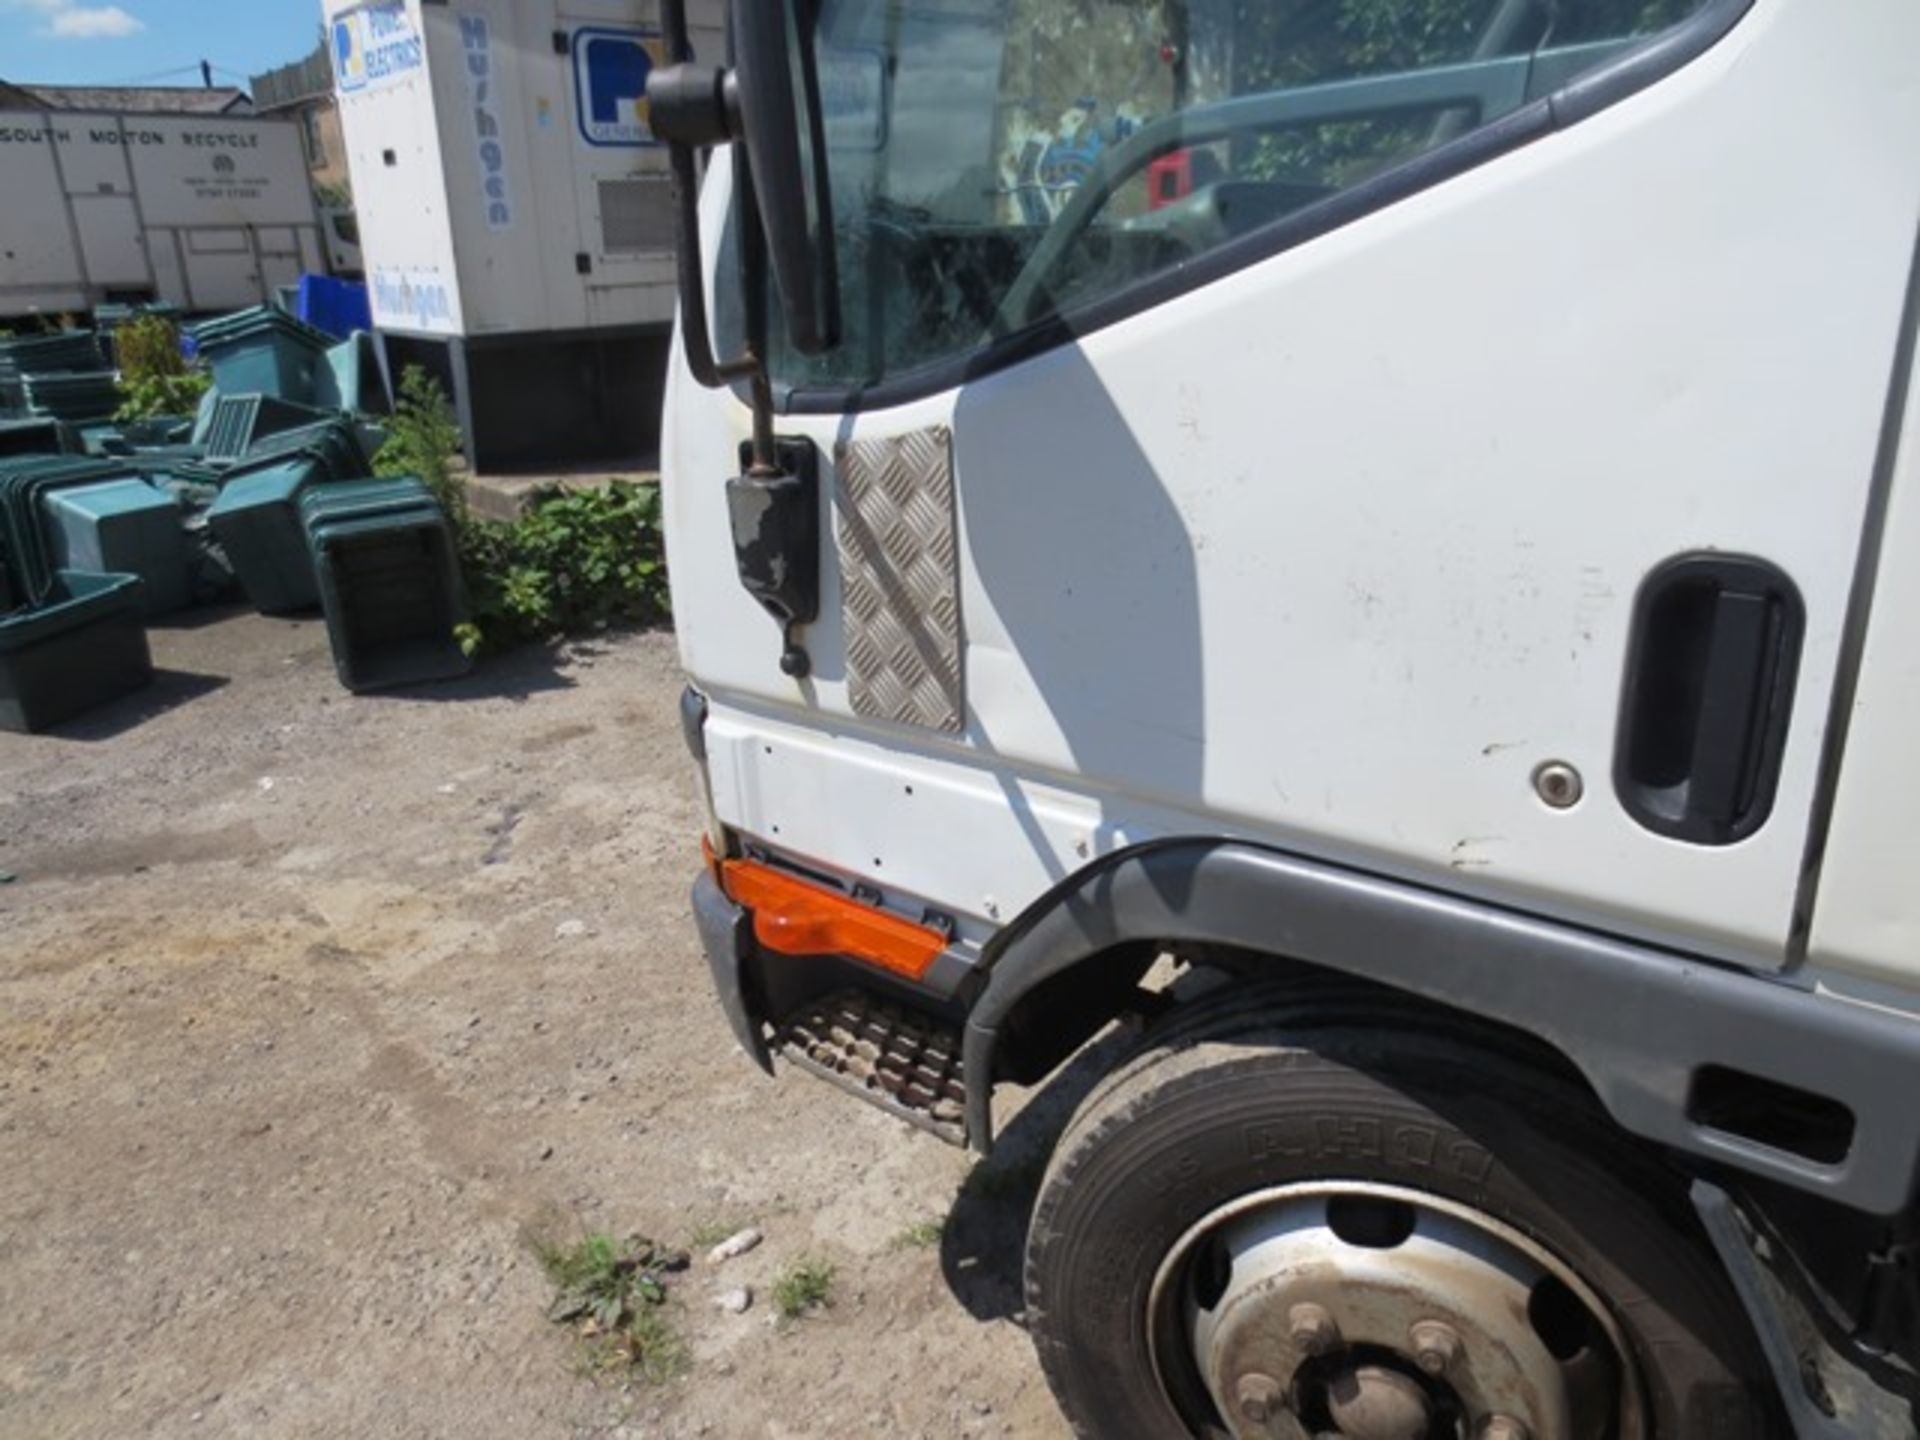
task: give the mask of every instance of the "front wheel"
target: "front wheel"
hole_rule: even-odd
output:
[[[1196,1436],[1444,1440],[1756,1440],[1775,1434],[1762,1365],[1740,1307],[1699,1241],[1675,1175],[1609,1124],[1570,1082],[1427,1031],[1281,1031],[1225,1004],[1212,1024],[1181,1023],[1169,1041],[1148,1047],[1087,1099],[1055,1151],[1037,1204],[1027,1255],[1028,1315],[1045,1371],[1077,1434],[1095,1440]]]

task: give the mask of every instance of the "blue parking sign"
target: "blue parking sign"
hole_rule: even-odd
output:
[[[657,33],[628,28],[584,27],[574,32],[572,46],[578,121],[583,140],[595,147],[641,147],[658,144],[651,130],[645,82],[655,66],[665,63],[664,41]]]

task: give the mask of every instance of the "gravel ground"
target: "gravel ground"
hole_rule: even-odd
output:
[[[988,1167],[802,1076],[769,1083],[737,1052],[711,997],[684,900],[698,845],[697,802],[675,715],[679,684],[670,636],[650,633],[492,663],[461,685],[370,699],[339,689],[319,624],[220,614],[154,635],[157,687],[49,737],[1,737],[0,896],[0,1436],[392,1436],[1064,1436],[1018,1318],[1018,1247],[1042,1144],[1070,1095],[1067,1081],[1032,1103]],[[528,1248],[533,1236],[638,1231],[679,1245],[722,1225],[762,1227],[766,1244],[717,1268],[698,1258],[669,1305],[693,1357],[685,1376],[657,1387],[583,1378],[570,1334],[543,1316],[551,1292]],[[779,1267],[806,1253],[835,1265],[834,1305],[817,1317],[775,1325],[767,1293]],[[742,1284],[758,1297],[745,1315],[722,1313],[713,1297]],[[943,1239],[915,1245],[908,1230],[946,1215]]]

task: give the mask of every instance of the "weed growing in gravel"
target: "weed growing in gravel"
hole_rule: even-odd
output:
[[[817,1310],[830,1307],[835,1273],[833,1266],[815,1258],[802,1256],[782,1269],[773,1282],[772,1295],[777,1312],[782,1319],[793,1320]]]
[[[939,1244],[943,1236],[946,1223],[945,1218],[935,1218],[913,1223],[893,1237],[889,1248],[896,1250],[930,1248]]]
[[[622,1240],[597,1232],[570,1244],[537,1241],[534,1248],[541,1265],[558,1292],[548,1312],[548,1319],[571,1327],[581,1342],[580,1369],[597,1375],[638,1374],[649,1382],[661,1383],[685,1371],[688,1354],[664,1308],[668,1302],[667,1277],[686,1268],[690,1260],[685,1252],[668,1250],[637,1234]]]

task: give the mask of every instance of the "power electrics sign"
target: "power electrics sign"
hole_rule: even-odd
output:
[[[426,58],[421,38],[412,26],[403,3],[374,3],[343,13],[333,22],[331,47],[338,92],[345,95],[377,89],[423,70]]]
[[[587,144],[598,147],[640,147],[658,144],[652,132],[646,92],[647,78],[655,66],[665,63],[664,43],[659,35],[638,29],[585,26],[574,33],[572,45],[577,110],[581,135]]]

